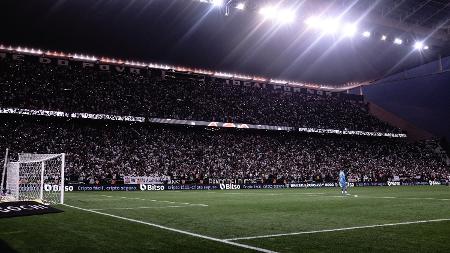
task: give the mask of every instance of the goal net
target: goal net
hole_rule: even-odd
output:
[[[4,194],[3,199],[9,201],[39,201],[48,204],[63,204],[64,200],[64,170],[65,154],[39,154],[21,153],[17,162],[5,161],[6,175],[4,179]]]

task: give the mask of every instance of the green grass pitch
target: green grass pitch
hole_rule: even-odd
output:
[[[0,252],[180,252],[267,252],[450,252],[450,186],[417,186],[412,187],[374,187],[352,188],[348,191],[352,196],[342,197],[338,188],[263,190],[127,192],[72,192],[66,194],[66,204],[84,209],[58,205],[65,213],[0,219]]]

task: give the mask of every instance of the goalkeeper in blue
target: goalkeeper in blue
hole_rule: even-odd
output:
[[[343,194],[347,195],[347,185],[346,176],[343,170],[340,170],[339,175],[339,184],[342,190],[342,194],[345,195]]]

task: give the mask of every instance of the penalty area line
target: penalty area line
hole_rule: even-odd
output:
[[[276,237],[287,236],[307,234],[311,234],[331,232],[352,230],[369,228],[386,227],[404,225],[416,224],[427,223],[447,221],[450,221],[450,218],[446,219],[440,219],[426,220],[414,221],[394,223],[382,224],[370,225],[362,226],[348,227],[344,228],[330,229],[310,231],[297,232],[287,233],[274,234],[268,235],[253,236],[236,238],[225,239],[223,240],[230,241],[247,240],[265,238],[271,238]]]
[[[110,217],[118,219],[136,223],[145,225],[162,229],[191,236],[204,239],[222,243],[230,245],[237,247],[253,250],[258,252],[271,253],[277,253],[277,252],[270,250],[239,243],[226,240],[199,234],[177,229],[164,226],[153,223],[137,220],[120,216],[92,210],[79,207],[63,204],[65,206],[87,212],[93,213]]]

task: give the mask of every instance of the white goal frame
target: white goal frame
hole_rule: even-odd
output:
[[[3,198],[7,201],[39,201],[46,204],[63,204],[64,200],[65,178],[64,174],[65,166],[65,153],[57,154],[40,154],[20,153],[18,162],[9,161],[5,156],[5,164],[3,174],[7,174],[2,176],[2,185],[5,185],[6,194]]]

